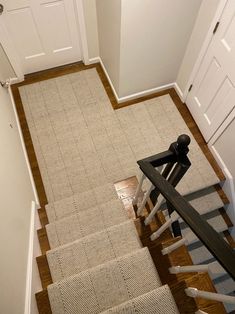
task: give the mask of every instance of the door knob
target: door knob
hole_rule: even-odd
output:
[[[0,5],[0,16],[2,14],[4,10],[4,7],[1,3]]]

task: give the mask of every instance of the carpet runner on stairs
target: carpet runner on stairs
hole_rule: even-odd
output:
[[[79,212],[75,214],[46,225],[46,229],[51,249],[67,243],[72,242],[78,239],[86,236],[93,233],[104,230],[104,229],[121,223],[128,220],[128,216],[126,212],[122,202],[118,199],[112,200],[106,203],[101,204],[89,209],[84,212]]]
[[[99,186],[82,193],[76,194],[70,197],[62,199],[62,200],[50,203],[45,206],[46,211],[49,222],[53,222],[60,219],[78,212],[84,211],[98,205],[109,201],[117,198],[117,194],[115,188],[113,184],[109,183],[101,186]]]
[[[100,314],[134,314],[138,313],[143,314],[175,314],[179,313],[179,312],[176,306],[170,290],[168,286],[164,284],[164,286],[158,288],[152,291],[126,302],[112,308]]]
[[[67,277],[106,262],[121,256],[125,255],[142,247],[134,222],[130,220],[121,224],[113,226],[97,233],[92,234],[70,243],[47,252],[47,258],[53,281],[54,282],[61,280]]]
[[[52,312],[57,314],[72,313],[91,314],[99,313],[126,301],[130,300],[159,287],[162,285],[157,272],[147,248],[143,248],[121,257],[82,272],[82,273],[69,277],[63,280],[48,286],[48,291]]]

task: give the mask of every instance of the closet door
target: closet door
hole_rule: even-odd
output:
[[[227,4],[222,14],[218,28],[211,42],[205,55],[195,79],[193,83],[193,87],[186,100],[187,105],[202,133],[207,142],[231,112],[235,106],[235,21],[235,0],[228,0]]]

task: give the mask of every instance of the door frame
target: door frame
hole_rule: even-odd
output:
[[[216,24],[219,21],[223,11],[226,5],[228,0],[220,0],[215,14],[213,18],[210,26],[208,31],[197,58],[194,66],[190,75],[182,96],[182,100],[186,103],[187,98],[191,84],[193,84],[194,81],[201,64],[202,61],[205,55],[213,37],[213,31]]]
[[[21,64],[19,55],[18,55],[14,46],[10,39],[8,37],[6,29],[0,18],[0,43],[2,46],[16,75],[16,78],[12,78],[15,84],[15,82],[19,82],[24,80],[24,75]],[[74,0],[74,4],[76,12],[76,19],[78,30],[80,37],[80,41],[78,37],[78,39],[81,47],[82,59],[82,60],[85,64],[89,64],[88,46],[87,39],[87,35],[86,31],[84,11],[83,0]]]

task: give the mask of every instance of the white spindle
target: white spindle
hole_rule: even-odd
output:
[[[163,255],[164,255],[168,254],[172,252],[181,246],[185,244],[186,246],[188,242],[187,239],[183,238],[182,239],[172,244],[165,248],[161,251]]]
[[[185,289],[185,293],[190,297],[196,298],[197,297],[204,298],[209,300],[213,300],[226,303],[235,304],[235,297],[233,296],[229,296],[221,294],[210,292],[199,290],[195,288],[191,287]]]
[[[216,274],[218,275],[222,275],[226,274],[226,272],[222,266],[217,262],[217,261],[206,264],[197,265],[181,266],[174,266],[169,268],[169,272],[173,274],[191,272],[208,272],[212,275]]]
[[[151,184],[150,188],[147,190],[141,203],[140,206],[137,211],[137,215],[141,215],[142,212],[145,207],[147,201],[150,196],[151,192],[154,190],[154,186],[155,185]],[[132,203],[134,204],[132,205],[137,205],[138,198],[141,188],[143,184],[143,182],[146,177],[144,174],[143,174],[140,181],[139,185],[138,185],[136,193]],[[164,166],[163,165],[156,168],[160,174],[163,170]]]
[[[151,238],[152,242],[153,241],[159,237],[171,224],[179,219],[179,216],[175,210],[171,215],[171,216],[157,231],[152,234],[150,238]]]
[[[154,185],[152,183],[151,185],[145,194],[140,206],[137,211],[137,215],[140,216],[143,211],[145,207],[147,201],[150,196],[151,193],[154,189]]]
[[[147,218],[145,220],[145,225],[146,225],[150,224],[157,212],[160,208],[161,206],[164,202],[165,198],[161,195],[159,195],[158,200],[156,204],[152,210],[151,211]]]
[[[182,266],[173,266],[169,268],[169,272],[172,274],[184,273],[191,272],[204,272],[208,271],[209,267],[208,263],[207,265],[198,265]]]
[[[144,179],[145,180],[146,177],[143,173],[142,175],[139,183],[134,197],[133,200],[132,204],[135,205],[137,205],[138,200],[140,193],[143,183]]]

